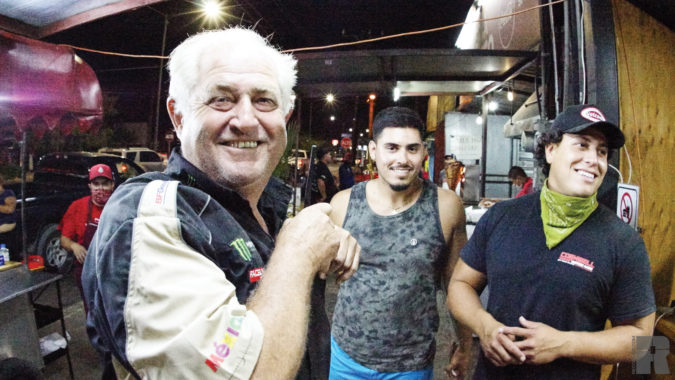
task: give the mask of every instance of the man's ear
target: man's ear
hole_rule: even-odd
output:
[[[172,123],[177,133],[180,134],[182,130],[183,122],[182,123],[183,116],[181,112],[177,108],[175,99],[169,97],[167,100],[167,109]]]
[[[370,157],[374,160],[376,148],[376,142],[373,140],[371,140],[368,144],[369,154],[370,152]]]
[[[555,153],[555,148],[557,148],[557,144],[551,143],[550,143],[544,147],[545,152],[545,157],[548,164],[551,164],[553,157]]]
[[[294,109],[295,108],[291,107],[287,114],[285,116],[285,121],[287,124],[290,119],[293,113]]]

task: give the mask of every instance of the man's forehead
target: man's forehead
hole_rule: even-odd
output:
[[[394,126],[390,127],[384,127],[381,131],[379,141],[386,142],[385,140],[398,139],[404,138],[407,144],[416,143],[422,143],[421,136],[418,129],[411,127],[405,127]]]
[[[258,89],[273,92],[280,92],[278,77],[275,66],[260,56],[243,54],[243,56],[233,55],[229,55],[205,56],[203,61],[199,62],[199,70],[197,80],[209,89],[213,89],[219,86],[228,86],[236,89],[244,83],[249,83]]]
[[[607,145],[607,139],[604,133],[599,130],[598,128],[594,127],[590,127],[576,133],[566,133],[562,136],[568,136],[573,138],[575,137],[587,139],[592,140],[597,140],[599,144],[603,145]]]

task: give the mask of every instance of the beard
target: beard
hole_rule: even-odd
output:
[[[401,192],[406,190],[411,186],[412,182],[405,184],[389,184],[390,188],[394,191],[397,192]]]

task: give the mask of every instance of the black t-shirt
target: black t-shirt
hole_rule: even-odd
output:
[[[323,202],[330,202],[332,198],[338,191],[334,178],[332,174],[326,164],[320,161],[313,167],[311,175],[312,181],[312,204],[320,202],[321,196],[318,186],[317,179],[323,180],[326,188],[327,199],[323,200]]]
[[[461,252],[462,259],[471,267],[486,274],[490,292],[487,310],[497,320],[509,326],[521,327],[518,318],[522,316],[531,321],[541,322],[563,331],[603,331],[607,318],[614,323],[634,320],[655,312],[655,301],[651,284],[649,259],[642,239],[631,227],[622,222],[608,209],[600,205],[583,224],[558,245],[549,250],[546,246],[541,217],[540,192],[515,199],[497,203],[480,219],[470,240]],[[474,378],[531,379],[599,379],[600,366],[564,359],[540,366],[528,365],[494,367],[482,354]]]

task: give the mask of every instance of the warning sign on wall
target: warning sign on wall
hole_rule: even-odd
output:
[[[630,225],[637,230],[638,203],[639,199],[639,186],[637,186],[619,183],[618,186],[617,209],[617,215],[621,220]]]

